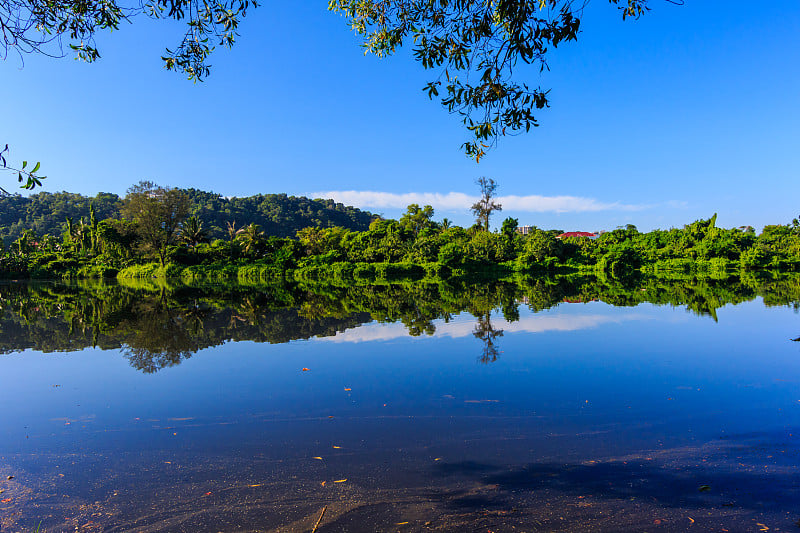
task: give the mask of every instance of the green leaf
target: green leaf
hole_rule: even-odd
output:
[[[34,167],[31,173],[35,173],[40,167],[40,162],[37,162]]]

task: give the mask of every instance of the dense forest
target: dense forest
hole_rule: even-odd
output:
[[[213,240],[227,235],[227,225],[231,223],[239,227],[257,223],[267,236],[292,237],[297,231],[308,226],[321,227],[341,227],[353,230],[362,230],[367,228],[373,217],[371,213],[328,200],[311,199],[280,194],[257,195],[246,197],[224,197],[219,194],[187,188],[184,193],[189,199],[189,214],[196,217],[203,225],[208,237]],[[70,219],[77,224],[82,219],[88,222],[92,205],[98,220],[123,218],[122,211],[125,199],[115,194],[99,193],[93,197],[67,192],[41,192],[27,197],[19,195],[0,196],[0,239],[8,246],[23,235],[26,229],[39,236],[60,236],[64,230],[65,220]]]
[[[619,279],[644,273],[673,277],[688,274],[722,278],[741,272],[760,270],[791,272],[800,271],[800,223],[766,226],[759,235],[750,227],[725,229],[716,226],[716,215],[678,228],[640,232],[632,224],[589,237],[533,227],[524,235],[519,232],[517,219],[507,218],[498,231],[489,231],[488,212],[474,209],[477,223],[468,229],[451,225],[447,220],[435,221],[432,207],[412,204],[399,220],[385,219],[329,201],[271,195],[228,199],[201,191],[173,189],[143,182],[131,188],[123,200],[110,194],[91,199],[66,193],[36,195],[34,199],[6,198],[7,206],[27,205],[23,211],[2,210],[6,226],[0,227],[4,235],[20,234],[0,254],[0,276],[8,278],[82,278],[119,276],[125,278],[181,278],[185,281],[268,281],[286,279],[332,283],[369,283],[398,280],[443,279],[461,276],[501,276],[513,273],[592,272]]]

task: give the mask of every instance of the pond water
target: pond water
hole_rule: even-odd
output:
[[[0,287],[0,531],[275,532],[474,531],[795,531],[800,517],[800,356],[800,322],[796,313],[800,283],[793,279],[746,284],[720,281],[642,282],[624,285],[594,281],[440,287],[288,288],[174,288],[8,284]]]

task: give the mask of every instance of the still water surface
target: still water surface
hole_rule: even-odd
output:
[[[571,297],[543,306],[526,304],[532,295],[506,291],[502,296],[470,300],[472,309],[392,318],[361,310],[330,317],[319,311],[309,320],[308,300],[253,318],[238,300],[210,307],[196,292],[181,301],[160,292],[147,307],[95,311],[91,332],[86,326],[92,291],[64,292],[5,286],[0,365],[0,531],[214,531],[494,531],[794,531],[800,518],[800,348],[798,315],[786,305],[765,306],[763,296],[753,295],[737,304],[718,302],[711,313],[690,313],[685,306],[642,302],[623,307]],[[270,320],[292,325],[296,331],[262,336]],[[180,344],[211,335],[212,329],[222,336],[195,349]],[[205,309],[199,325],[190,326],[188,309]],[[262,334],[233,335],[249,327],[261,328]],[[138,321],[156,316],[156,330]],[[142,306],[143,294],[134,292],[130,301]],[[21,311],[20,302],[37,307]]]

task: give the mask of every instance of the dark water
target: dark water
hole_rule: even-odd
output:
[[[609,282],[574,279],[450,286],[210,288],[34,285],[8,284],[0,288],[0,458],[0,527],[3,532],[42,531],[319,531],[797,531],[800,512],[800,347],[797,308],[800,281],[792,279]]]

